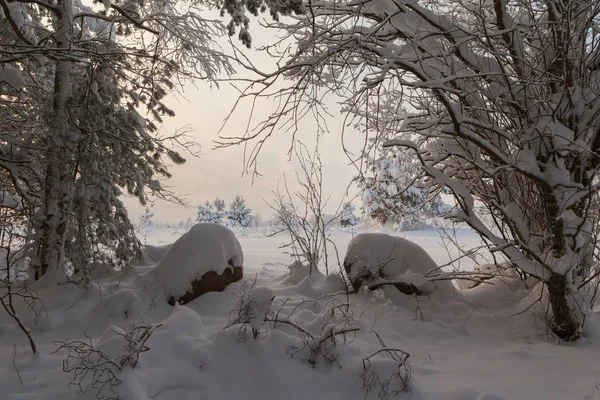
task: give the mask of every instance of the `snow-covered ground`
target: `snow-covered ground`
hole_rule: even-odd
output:
[[[391,398],[461,400],[600,399],[600,323],[594,315],[588,318],[586,337],[576,344],[560,344],[550,337],[535,314],[541,309],[535,307],[523,313],[534,297],[503,282],[457,292],[453,299],[413,298],[390,290],[346,296],[338,293],[342,287],[337,275],[309,275],[301,268],[287,269],[292,260],[278,248],[286,238],[281,236],[269,237],[261,229],[236,232],[244,254],[244,279],[229,286],[223,293],[208,293],[186,305],[172,307],[157,298],[150,285],[143,285],[138,277],[152,267],[136,267],[123,276],[106,277],[86,292],[71,284],[41,291],[46,313],[36,319],[21,304],[17,307],[39,347],[39,353],[32,357],[25,338],[11,318],[0,309],[0,398],[10,400],[57,399],[89,399],[119,395],[122,400],[273,399],[375,399],[386,396],[379,383],[392,376],[387,392]],[[126,369],[114,376],[123,382],[112,393],[110,386],[90,388],[91,373],[83,377],[82,386],[69,385],[74,373],[62,372],[67,350],[54,353],[58,346],[52,342],[84,340],[114,360],[123,355],[125,339],[120,335],[134,324],[161,324],[146,343],[149,350],[141,354],[134,370]],[[262,301],[253,311],[264,314],[273,295],[272,309],[278,311],[277,318],[296,324],[254,324],[250,326],[230,325],[240,314],[234,310],[253,294]],[[401,234],[425,248],[439,265],[450,259],[435,230]],[[401,385],[394,372],[408,373],[384,351],[364,361],[384,346],[409,353],[410,391],[392,394]],[[184,231],[152,231],[147,238],[149,244],[166,244],[175,241]],[[331,233],[342,255],[354,232],[339,230]],[[457,238],[466,245],[476,245],[479,239],[470,231],[460,231]],[[328,335],[343,329],[355,331],[336,336],[335,347]],[[469,268],[473,260],[465,259],[462,268]],[[256,340],[251,327],[259,328]]]

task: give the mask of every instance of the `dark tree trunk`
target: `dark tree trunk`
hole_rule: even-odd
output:
[[[576,310],[572,310],[568,301],[568,296],[570,295],[565,275],[553,274],[551,278],[546,283],[553,315],[551,323],[551,330],[559,337],[567,341],[574,341],[579,339],[580,335],[580,322],[576,319],[577,314]]]

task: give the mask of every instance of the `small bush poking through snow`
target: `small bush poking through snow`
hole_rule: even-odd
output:
[[[400,393],[410,391],[409,383],[411,375],[411,369],[407,361],[410,355],[401,349],[387,347],[380,335],[375,330],[373,332],[379,340],[382,348],[376,351],[363,359],[363,388],[367,393],[374,389],[378,390],[379,399],[388,400]],[[380,360],[383,356],[384,360]],[[391,373],[387,372],[391,369]]]
[[[153,228],[154,224],[152,218],[154,217],[154,213],[150,212],[150,210],[147,206],[145,209],[145,213],[139,217],[139,220],[136,231],[141,234],[145,245],[147,242],[147,238],[149,231]]]
[[[124,368],[135,368],[140,353],[150,350],[145,344],[152,334],[161,324],[136,325],[134,322],[126,333],[113,332],[125,339],[125,343],[123,355],[115,360],[111,359],[108,355],[94,347],[91,338],[84,333],[89,342],[77,341],[60,341],[52,342],[58,347],[54,353],[67,349],[67,356],[63,361],[63,372],[73,373],[73,377],[69,384],[78,386],[80,392],[86,392],[85,388],[89,386],[96,391],[96,397],[100,399],[118,400],[119,396],[115,389],[121,382],[119,375]]]
[[[241,324],[240,330],[245,331],[249,325],[252,331],[253,338],[257,339],[262,326],[272,311],[271,307],[274,296],[273,291],[266,287],[256,287],[254,282],[246,281],[243,290],[236,303],[236,307],[232,312],[233,320],[229,326]]]
[[[67,357],[63,361],[63,371],[67,373],[73,373],[73,377],[69,384],[78,386],[80,392],[86,392],[85,388],[88,386],[95,390],[97,398],[101,398],[111,400],[118,400],[119,397],[115,389],[122,381],[118,378],[121,368],[118,363],[101,351],[94,348],[91,338],[86,335],[88,343],[81,341],[63,341],[54,342],[58,347],[55,353],[64,350],[68,351]]]
[[[153,324],[137,325],[133,323],[128,331],[123,336],[127,342],[125,346],[124,353],[119,362],[121,368],[135,368],[140,354],[151,349],[145,345],[145,344],[152,334],[162,324]]]
[[[294,321],[294,315],[297,310],[301,309],[304,304],[316,303],[316,300],[303,300],[288,312],[288,299],[282,302],[276,311],[271,307],[275,297],[271,289],[264,287],[255,287],[253,283],[247,282],[236,304],[236,308],[232,312],[231,323],[223,329],[236,325],[241,325],[240,332],[245,332],[248,326],[250,326],[255,340],[260,336],[260,330],[265,323],[270,323],[273,329],[284,326],[290,326],[296,329],[297,333],[295,340],[296,344],[291,345],[293,350],[292,355],[302,353],[306,355],[305,360],[315,367],[320,357],[328,363],[332,363],[337,360],[336,343],[339,336],[346,342],[348,335],[357,332],[360,328],[353,326],[352,312],[348,303],[343,302],[334,295],[326,295],[322,297],[327,300],[323,311],[319,334],[312,333],[310,329]]]
[[[332,363],[336,361],[338,356],[336,349],[338,335],[346,342],[348,334],[355,333],[361,329],[354,326],[354,318],[353,311],[348,303],[339,299],[336,295],[327,294],[320,297],[320,300],[326,300],[323,307],[320,334],[310,337],[304,337],[300,334],[302,340],[302,345],[297,351],[301,351],[306,348],[309,352],[308,362],[315,366],[319,357],[320,357],[328,363]]]

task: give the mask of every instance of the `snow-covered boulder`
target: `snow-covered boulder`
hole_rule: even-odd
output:
[[[354,289],[359,290],[365,283],[372,287],[376,287],[387,282],[394,282],[394,286],[404,294],[429,294],[435,291],[453,292],[454,288],[450,281],[431,281],[425,277],[427,273],[439,267],[424,249],[412,242],[403,238],[381,233],[362,233],[355,236],[349,243],[344,262],[344,267]]]
[[[195,225],[175,242],[171,246],[160,262],[149,274],[158,281],[163,288],[168,302],[172,305],[176,302],[183,304],[188,302],[207,292],[216,291],[223,291],[228,284],[243,279],[243,255],[241,247],[233,232],[228,228],[212,223],[200,223]]]

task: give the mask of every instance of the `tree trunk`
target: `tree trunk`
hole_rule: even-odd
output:
[[[577,318],[578,313],[577,310],[573,309],[568,298],[570,296],[570,292],[566,277],[562,275],[554,273],[550,279],[546,281],[552,313],[551,330],[559,337],[567,341],[574,341],[579,339],[580,335],[580,322]]]
[[[69,125],[67,111],[67,106],[71,93],[72,86],[71,71],[72,62],[68,59],[56,60],[55,73],[53,111],[51,126],[51,135],[48,139],[46,157],[46,179],[44,191],[44,212],[42,224],[41,255],[41,275],[50,274],[58,284],[66,280],[64,246],[66,238],[69,217],[71,209],[72,185],[69,166],[68,145],[72,139],[69,135]],[[57,26],[56,39],[58,48],[68,49],[70,45],[71,20],[73,13],[71,0],[59,0],[56,8],[60,10],[57,16]]]

